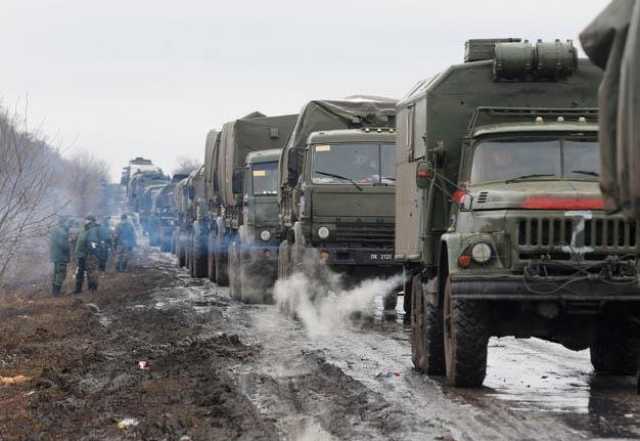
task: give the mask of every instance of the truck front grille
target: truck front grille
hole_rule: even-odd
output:
[[[394,241],[394,224],[389,224],[341,223],[336,225],[335,236],[336,242],[354,244],[352,245],[380,248],[392,248]]]
[[[611,252],[616,254],[637,252],[636,246],[638,242],[638,226],[636,222],[629,222],[619,218],[612,219],[606,218],[578,219],[574,218],[526,218],[518,221],[517,232],[517,242],[522,253],[536,252],[542,250],[566,252],[569,247],[576,248],[588,247],[593,249],[592,254],[599,255],[603,252]]]

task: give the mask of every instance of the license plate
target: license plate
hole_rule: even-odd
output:
[[[387,262],[392,260],[392,254],[387,254],[374,253],[370,254],[370,260],[372,261]]]

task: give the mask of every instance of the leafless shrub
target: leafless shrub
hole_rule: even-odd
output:
[[[108,182],[108,167],[105,161],[96,158],[87,152],[82,151],[76,154],[66,161],[65,167],[66,195],[69,199],[71,211],[75,214],[81,216],[90,213],[98,215],[103,215],[109,213],[104,213],[103,209],[106,205],[104,198],[103,191]]]
[[[27,133],[19,132],[7,114],[3,112],[0,116],[0,281],[2,281],[12,261],[20,251],[20,243],[27,239],[43,235],[46,231],[55,212],[55,207],[49,205],[46,197],[54,172],[49,162],[54,152],[45,142]]]
[[[105,189],[108,183],[108,172],[106,164],[86,153],[78,153],[67,160],[42,137],[20,129],[16,118],[12,118],[6,111],[0,109],[0,286],[17,286],[39,280],[48,273],[48,245],[47,236],[58,215],[83,216],[90,212],[97,214],[106,214],[101,208],[108,205],[104,202]]]

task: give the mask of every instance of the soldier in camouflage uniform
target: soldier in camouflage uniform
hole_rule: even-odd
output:
[[[127,268],[129,256],[131,252],[136,245],[136,241],[135,230],[132,224],[128,220],[127,215],[123,214],[121,217],[121,221],[116,227],[114,237],[115,235],[115,244],[117,256],[116,269],[119,272],[125,272]]]
[[[107,263],[112,250],[112,231],[110,227],[110,217],[105,217],[102,222],[99,226],[99,234],[100,244],[98,258],[99,258],[98,267],[101,272],[107,271],[106,270]]]
[[[85,224],[79,234],[76,242],[75,253],[77,261],[76,284],[74,293],[81,293],[85,275],[86,274],[89,290],[96,291],[98,287],[97,273],[99,248],[99,228],[94,216],[90,215],[86,218]]]
[[[50,235],[50,259],[54,265],[52,285],[52,295],[57,296],[61,294],[61,289],[67,274],[67,266],[70,260],[69,226],[66,220],[61,218],[56,226],[52,231]]]

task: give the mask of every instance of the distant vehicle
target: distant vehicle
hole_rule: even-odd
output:
[[[281,240],[278,256],[278,276],[283,279],[301,268],[310,251],[314,252],[312,258],[347,276],[345,280],[355,282],[371,276],[387,276],[401,272],[402,268],[393,262],[395,167],[395,100],[377,97],[356,96],[340,100],[318,100],[307,103],[300,114],[293,133],[282,153],[279,165],[280,193],[279,215]],[[384,300],[386,309],[394,309],[397,298],[395,292]]]
[[[145,192],[150,186],[164,185],[168,183],[170,178],[163,173],[161,168],[154,165],[150,160],[138,157],[129,162],[128,166],[124,168],[121,180],[121,184],[127,188],[127,205],[129,210],[140,213],[143,209]]]
[[[206,262],[202,260],[201,241],[203,234],[200,233],[203,223],[203,217],[206,212],[206,194],[204,169],[203,165],[177,184],[175,192],[176,198],[177,215],[175,240],[179,266],[186,266],[193,277],[204,277],[206,273]],[[206,250],[204,254],[206,259]],[[206,237],[206,230],[204,236]]]
[[[256,261],[258,251],[265,272],[275,270],[275,251],[277,239],[273,216],[277,216],[277,182],[274,164],[277,164],[273,150],[280,150],[288,140],[298,115],[266,116],[256,112],[242,118],[226,123],[208,152],[205,164],[210,192],[208,196],[210,227],[210,253],[213,258],[210,267],[218,284],[227,286],[231,274],[234,283],[230,288],[233,296],[249,301],[262,302],[269,299],[260,294],[269,289],[271,278],[267,277],[261,285],[265,289],[257,289],[249,296],[250,285],[246,283],[242,286],[240,274],[251,260]],[[230,275],[229,266],[232,261],[234,270]],[[261,183],[264,188],[258,188]]]
[[[486,374],[488,338],[494,336],[537,337],[557,342],[574,351],[590,348],[592,365],[597,373],[630,374],[637,370],[639,343],[634,323],[640,318],[640,289],[638,285],[639,225],[605,213],[598,183],[599,170],[597,90],[603,74],[586,60],[579,60],[571,42],[529,43],[516,40],[473,40],[467,43],[466,63],[452,66],[433,78],[420,83],[398,106],[397,171],[395,256],[412,275],[412,354],[415,367],[426,374],[446,374],[450,385],[470,387],[481,386]]]
[[[278,206],[277,202],[278,166],[281,148],[248,153],[244,167],[237,169],[233,179],[234,193],[241,195],[242,205],[242,216],[236,235],[230,244],[228,254],[229,263],[228,268],[230,289],[232,297],[239,298],[246,302],[262,303],[271,301],[270,291],[277,277],[276,269],[278,245]]]

